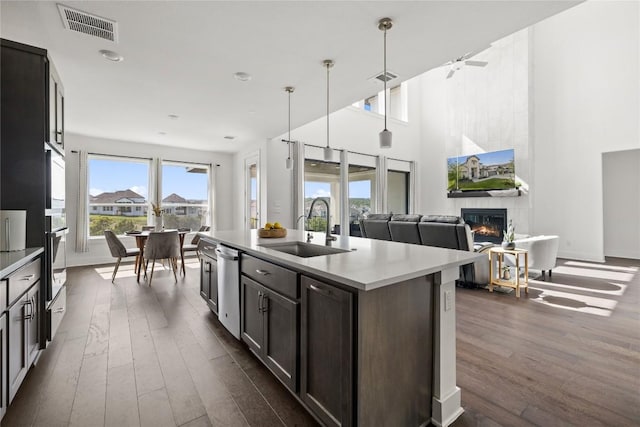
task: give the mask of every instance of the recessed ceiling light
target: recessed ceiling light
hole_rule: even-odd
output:
[[[232,140],[236,138],[237,137],[228,135],[223,137],[225,138],[223,139]]]
[[[175,114],[170,114],[167,116],[171,119],[175,120],[179,118],[179,116]]]
[[[123,56],[119,54],[116,52],[109,50],[100,50],[99,53],[106,59],[115,62],[120,62],[124,60]]]
[[[233,75],[236,80],[243,81],[243,82],[248,81],[252,79],[252,76],[249,74],[245,72],[237,72]]]

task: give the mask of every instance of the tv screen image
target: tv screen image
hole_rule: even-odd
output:
[[[514,149],[497,151],[447,158],[448,185],[447,191],[479,191],[512,189],[516,188],[515,176]]]

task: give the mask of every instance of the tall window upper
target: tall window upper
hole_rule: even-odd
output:
[[[387,112],[389,117],[401,121],[408,122],[408,94],[405,82],[401,84],[387,89],[388,93],[387,98],[389,105]],[[384,115],[385,110],[384,101],[384,95],[383,91],[378,92],[378,93],[353,104],[354,107],[360,108],[373,113]]]

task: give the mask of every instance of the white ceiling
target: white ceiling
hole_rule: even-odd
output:
[[[287,95],[283,88],[289,84],[296,88],[292,98],[292,128],[324,116],[326,111],[326,71],[322,64],[323,59],[332,59],[337,63],[331,71],[331,110],[335,111],[381,90],[382,83],[369,81],[370,77],[382,71],[382,32],[376,28],[381,17],[392,17],[395,26],[388,32],[388,67],[404,81],[465,53],[484,49],[492,42],[579,3],[575,1],[284,1],[280,2],[266,1],[108,1],[62,2],[68,6],[117,21],[120,36],[117,44],[65,30],[55,2],[1,2],[0,36],[48,50],[64,83],[66,99],[66,131],[108,138],[228,152],[238,151],[249,143],[285,133],[287,129]],[[126,59],[119,63],[109,62],[97,54],[100,49],[116,50]],[[254,76],[250,82],[236,81],[232,75],[240,70]],[[168,119],[169,114],[179,114],[178,120]],[[227,135],[237,136],[232,142],[223,138]]]

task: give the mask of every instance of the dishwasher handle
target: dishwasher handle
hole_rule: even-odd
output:
[[[215,252],[216,252],[218,258],[221,258],[227,260],[236,261],[240,258],[239,257],[236,252],[236,255],[231,255],[224,251],[219,248],[216,248]]]

